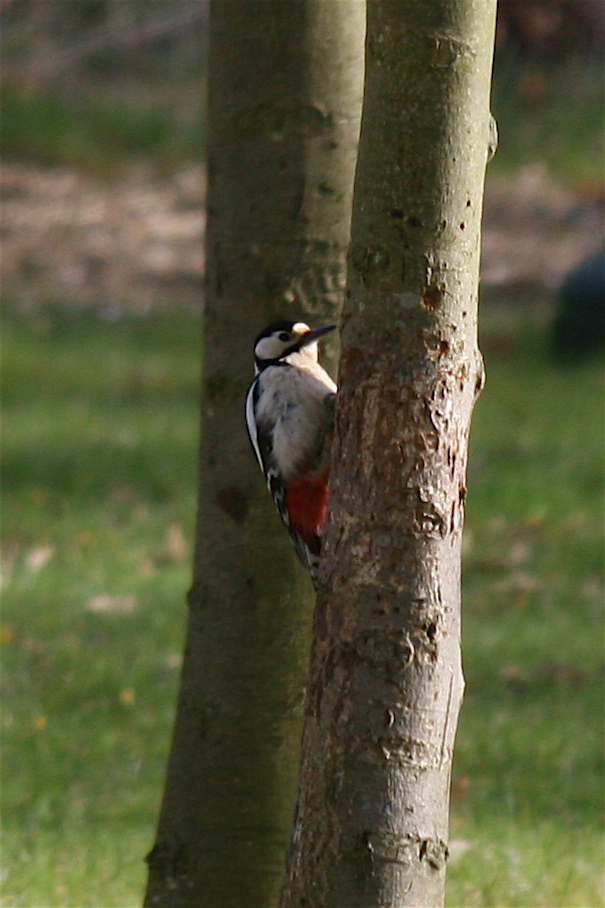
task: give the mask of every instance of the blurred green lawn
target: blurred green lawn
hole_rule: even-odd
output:
[[[143,158],[157,170],[170,172],[184,160],[199,160],[203,155],[206,132],[204,101],[205,62],[201,58],[195,66],[173,73],[152,58],[147,61],[149,68],[144,74],[110,73],[105,77],[68,79],[34,86],[5,79],[0,86],[0,112],[2,119],[0,154],[3,160],[29,162],[45,166],[73,167],[100,175],[112,174]],[[561,61],[525,61],[514,55],[498,55],[495,66],[491,108],[499,124],[500,144],[489,173],[509,174],[539,159],[556,177],[592,194],[600,192],[605,134],[603,130],[604,94],[601,62],[572,57]]]
[[[200,345],[197,319],[178,313],[110,324],[98,318],[53,310],[27,318],[6,314],[3,335],[3,375],[5,426],[3,445],[4,580],[2,641],[4,677],[3,904],[31,906],[126,906],[140,903],[144,877],[143,857],[152,845],[180,666],[195,500]]]
[[[183,639],[195,504],[198,423],[199,319],[181,309],[110,323],[97,316],[48,308],[25,316],[7,305],[3,322],[4,437],[3,442],[3,644],[4,702],[2,731],[4,758],[2,906],[121,907],[140,905],[145,877],[143,858],[152,845],[172,722]],[[603,903],[603,627],[602,368],[595,362],[564,371],[547,361],[544,339],[534,330],[500,328],[483,336],[489,381],[477,407],[472,436],[465,567],[464,656],[467,690],[458,736],[453,793],[452,837],[456,856],[448,873],[449,906],[597,906]]]

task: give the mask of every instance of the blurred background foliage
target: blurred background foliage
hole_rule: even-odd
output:
[[[203,111],[200,81],[205,75],[208,19],[208,4],[202,0],[2,0],[0,7],[3,25],[2,156],[52,165],[74,165],[91,169],[120,167],[137,155],[151,156],[158,165],[169,165],[185,158],[197,160],[203,152]],[[495,169],[518,166],[534,154],[538,143],[549,164],[569,178],[600,179],[602,81],[599,77],[605,31],[605,12],[599,0],[499,0],[494,91],[494,105],[498,119],[513,126],[495,162]],[[568,105],[559,103],[564,94],[570,99]]]
[[[2,820],[4,829],[1,905],[128,906],[141,903],[145,854],[152,844],[178,681],[194,526],[204,226],[204,103],[208,10],[203,0],[0,0],[2,39],[1,127],[3,444],[2,665],[4,675]],[[459,730],[454,780],[449,904],[460,906],[595,906],[603,904],[603,485],[602,364],[594,355],[564,364],[552,356],[551,327],[565,273],[601,249],[603,221],[603,60],[605,8],[599,0],[500,0],[493,95],[501,146],[487,173],[480,338],[489,376],[473,424],[465,552],[464,643],[467,692]]]
[[[174,166],[181,160],[199,160],[203,152],[203,92],[201,82],[205,74],[208,12],[207,4],[196,0],[169,2],[165,0],[2,0],[4,75],[2,98],[3,127],[0,147],[5,158],[34,161],[38,164],[76,166],[97,172],[111,171],[141,157],[151,158],[157,166]]]

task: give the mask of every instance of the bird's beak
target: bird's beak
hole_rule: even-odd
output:
[[[331,332],[337,328],[336,324],[314,328],[305,333],[301,338],[299,344],[299,349],[315,342],[325,335]]]

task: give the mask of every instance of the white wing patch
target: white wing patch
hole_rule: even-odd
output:
[[[246,401],[246,420],[249,437],[260,467],[264,471],[264,466],[259,447],[256,421],[255,416],[255,397],[258,392],[258,375],[252,383],[248,391]]]

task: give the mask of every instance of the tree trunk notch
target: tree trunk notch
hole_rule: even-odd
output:
[[[282,902],[283,908],[369,908],[373,906],[437,906],[443,903],[447,857],[449,788],[454,739],[464,686],[460,654],[460,568],[468,437],[474,402],[484,380],[476,336],[480,230],[484,173],[490,138],[489,90],[496,0],[441,0],[428,4],[410,0],[369,0],[366,46],[366,85],[355,193],[330,490],[330,514],[325,538],[306,711],[298,808]]]

